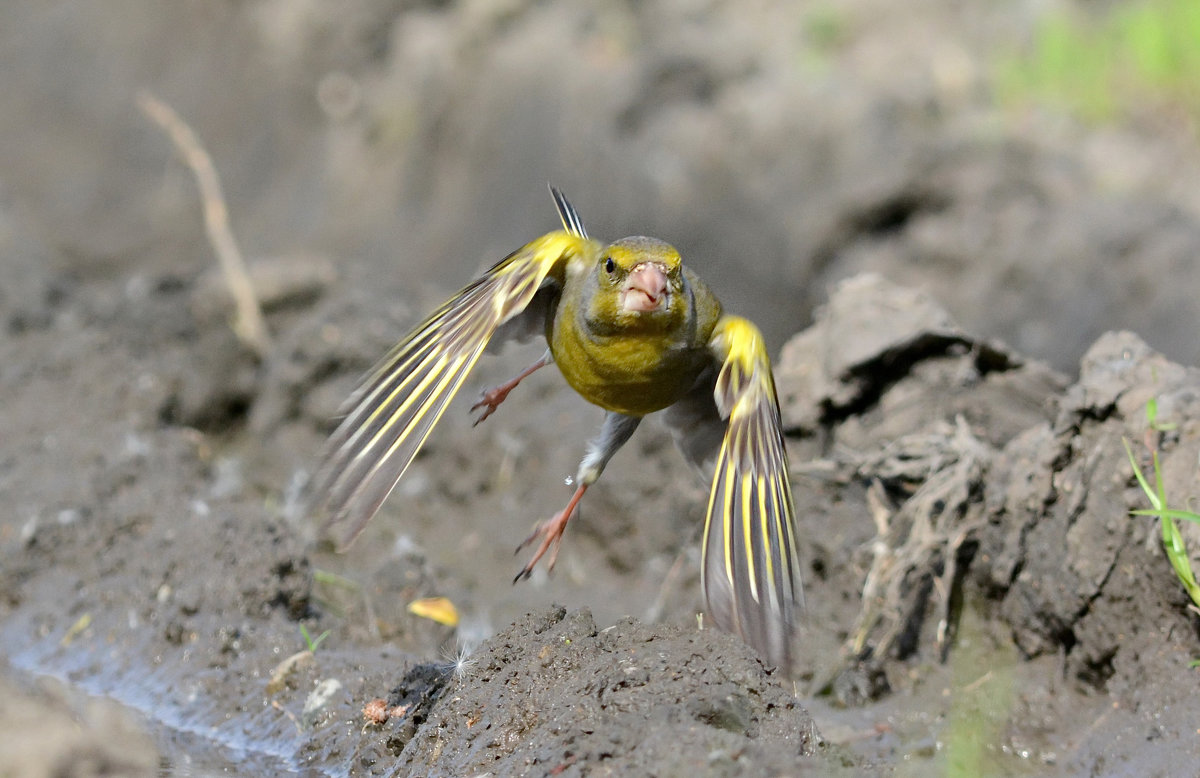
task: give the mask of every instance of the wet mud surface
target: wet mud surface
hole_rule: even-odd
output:
[[[1128,465],[1123,440],[1146,470],[1157,450],[1167,493],[1181,507],[1194,497],[1200,445],[1200,373],[1195,370],[1200,206],[1190,185],[1200,161],[1169,138],[1062,126],[1035,115],[1009,124],[978,106],[975,89],[945,75],[944,65],[987,45],[1015,21],[968,24],[938,2],[896,12],[856,2],[851,36],[817,65],[775,17],[728,3],[694,14],[683,2],[577,9],[531,4],[394,4],[362,1],[337,16],[288,4],[230,7],[76,3],[64,14],[19,5],[3,10],[0,89],[13,109],[0,115],[0,429],[0,775],[690,775],[964,774],[1170,776],[1200,761],[1197,617],[1163,553],[1160,533]],[[573,395],[551,369],[535,374],[482,426],[470,427],[474,390],[500,382],[540,353],[536,345],[484,360],[375,521],[347,554],[334,554],[303,507],[303,487],[335,411],[362,373],[410,326],[480,268],[554,225],[545,180],[562,185],[597,236],[639,231],[670,239],[733,309],[762,323],[772,345],[793,473],[806,602],[796,679],[783,679],[733,638],[702,628],[698,561],[705,492],[657,424],[646,424],[613,462],[569,530],[555,571],[512,586],[515,545],[570,496],[564,483],[602,414]],[[234,336],[189,173],[133,101],[148,86],[192,121],[222,173],[234,226],[253,269],[273,343],[259,358]],[[447,596],[461,614],[454,628],[410,613],[412,601]],[[548,41],[571,41],[581,54],[546,68]],[[927,67],[898,67],[931,50]],[[1182,522],[1190,548],[1200,530]]]

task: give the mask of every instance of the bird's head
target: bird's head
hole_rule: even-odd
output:
[[[634,330],[667,328],[682,320],[686,313],[686,301],[683,294],[683,278],[681,256],[674,247],[658,239],[638,236],[621,239],[609,245],[601,253],[593,271],[596,293],[591,301],[588,318],[597,323],[624,330]]]

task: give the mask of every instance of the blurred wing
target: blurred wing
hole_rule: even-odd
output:
[[[562,283],[567,262],[593,245],[588,240],[563,232],[555,232],[538,239],[502,260],[430,316],[376,365],[344,405],[345,416],[327,443],[322,461],[313,480],[313,505],[328,512],[327,526],[343,524],[347,527],[342,546],[348,546],[370,520],[401,477],[500,325],[521,313],[548,279]]]
[[[719,321],[709,344],[720,363],[713,394],[718,411],[728,424],[717,458],[710,495],[702,554],[702,580],[709,613],[719,627],[739,635],[772,663],[790,672],[792,634],[798,600],[802,598],[794,538],[794,508],[776,395],[768,356],[760,333],[748,320],[726,315]]]

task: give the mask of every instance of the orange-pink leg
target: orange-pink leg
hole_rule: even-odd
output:
[[[509,393],[523,380],[536,371],[549,363],[550,359],[547,354],[532,364],[511,380],[491,388],[483,392],[479,401],[471,407],[472,412],[484,408],[483,413],[473,422],[473,426],[477,425],[493,413],[506,398]]]
[[[532,558],[514,578],[514,583],[524,578],[528,578],[538,562],[548,550],[551,550],[547,571],[553,570],[565,528],[572,515],[577,512],[579,502],[588,486],[585,482],[577,488],[564,510],[539,525],[530,536],[518,546],[515,553],[519,553],[524,548],[540,537],[541,541]]]

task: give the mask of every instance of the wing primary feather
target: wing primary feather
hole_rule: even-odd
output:
[[[718,324],[710,345],[721,366],[714,383],[713,397],[728,426],[718,454],[711,490],[703,551],[704,588],[709,610],[718,626],[742,636],[769,661],[790,672],[792,639],[799,588],[795,559],[794,514],[786,456],[770,364],[758,330],[744,319],[725,315]]]
[[[755,513],[752,508],[753,490],[752,486],[754,476],[751,472],[743,470],[738,478],[736,492],[740,498],[739,509],[731,519],[741,525],[743,546],[741,550],[745,563],[744,579],[749,588],[749,594],[756,604],[760,602],[756,572],[758,568],[756,561],[760,555],[758,547],[761,539],[756,533]]]
[[[578,213],[560,190],[550,183],[549,187],[563,225],[565,230],[576,237],[587,238],[587,232]]]
[[[734,595],[734,540],[732,536],[733,524],[724,518],[729,515],[728,473],[724,472],[725,460],[722,455],[719,459],[711,491],[702,546],[702,563],[701,568],[702,588],[705,593],[709,614],[718,627],[734,633],[739,622],[736,611],[737,601]]]
[[[451,369],[429,377],[436,381],[416,397],[420,400],[402,411],[403,419],[397,419],[396,430],[372,442],[380,451],[364,459],[363,473],[342,500],[347,507],[361,502],[364,508],[346,531],[343,546],[355,537],[386,498],[423,444],[457,392],[481,352],[481,348],[468,359],[461,361]]]
[[[418,337],[407,349],[394,354],[388,375],[362,398],[352,414],[348,416],[331,443],[330,465],[316,492],[324,495],[330,524],[349,522],[342,545],[347,545],[366,524],[411,462],[482,352],[487,340],[487,333],[477,333],[466,339],[455,338],[452,326],[444,344],[437,338]]]
[[[347,527],[341,547],[348,546],[372,517],[413,460],[501,324],[522,312],[549,277],[561,283],[567,260],[593,245],[576,235],[559,232],[546,235],[503,259],[427,318],[372,369],[344,406],[343,418],[328,441],[310,491],[310,504],[327,514],[326,528],[336,524]]]
[[[331,504],[341,509],[347,501],[339,498],[338,484],[349,475],[348,471],[370,452],[378,435],[413,403],[421,400],[416,393],[404,389],[429,377],[430,363],[439,353],[452,353],[462,345],[456,342],[454,320],[473,308],[473,297],[478,287],[472,286],[463,292],[458,301],[461,305],[448,305],[438,311],[384,359],[349,401],[350,409],[326,446],[329,453],[342,452],[341,456],[327,458],[329,466],[314,492],[329,494]]]

